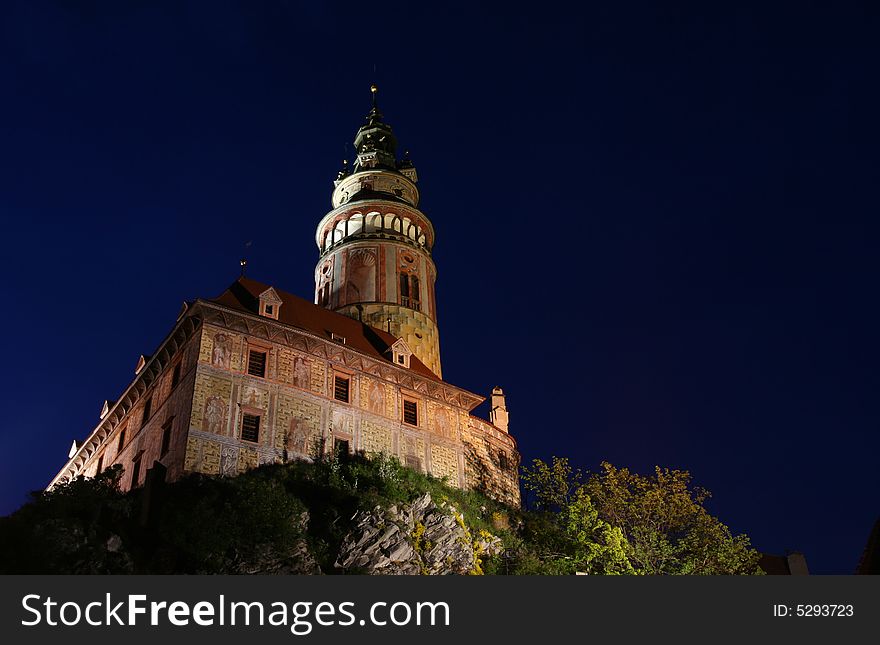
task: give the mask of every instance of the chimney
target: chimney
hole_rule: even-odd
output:
[[[509,419],[505,396],[501,387],[495,386],[492,391],[491,400],[490,422],[499,429],[505,432],[508,432]]]

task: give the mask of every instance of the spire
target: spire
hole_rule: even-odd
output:
[[[367,123],[371,125],[381,122],[382,115],[377,106],[377,96],[378,88],[374,83],[370,87],[372,102],[372,106],[367,118]]]
[[[371,94],[371,108],[366,118],[366,123],[357,132],[354,142],[357,158],[354,169],[355,172],[366,169],[379,167],[389,169],[396,169],[396,155],[397,141],[390,126],[382,121],[383,116],[377,105],[377,87],[374,83],[370,88]]]

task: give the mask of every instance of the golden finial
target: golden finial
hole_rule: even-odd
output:
[[[374,84],[373,83],[370,87],[370,90],[373,94],[377,93],[378,89],[378,87]]]

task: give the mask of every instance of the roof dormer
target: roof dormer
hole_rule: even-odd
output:
[[[407,344],[403,339],[398,339],[388,350],[391,354],[392,360],[395,364],[406,368],[410,368],[410,359],[413,353]]]
[[[259,295],[259,315],[278,320],[280,307],[283,303],[274,288],[270,287]]]

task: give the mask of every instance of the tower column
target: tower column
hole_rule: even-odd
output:
[[[359,320],[404,339],[416,356],[438,376],[442,376],[434,292],[436,269],[431,254],[434,238],[433,226],[427,216],[418,208],[419,200],[416,171],[408,156],[398,160],[396,154],[397,141],[389,125],[383,122],[375,100],[376,89],[373,85],[373,104],[364,124],[357,132],[354,143],[357,156],[351,170],[346,160],[336,179],[332,196],[333,208],[317,226],[316,241],[321,254],[315,272],[315,303]]]

